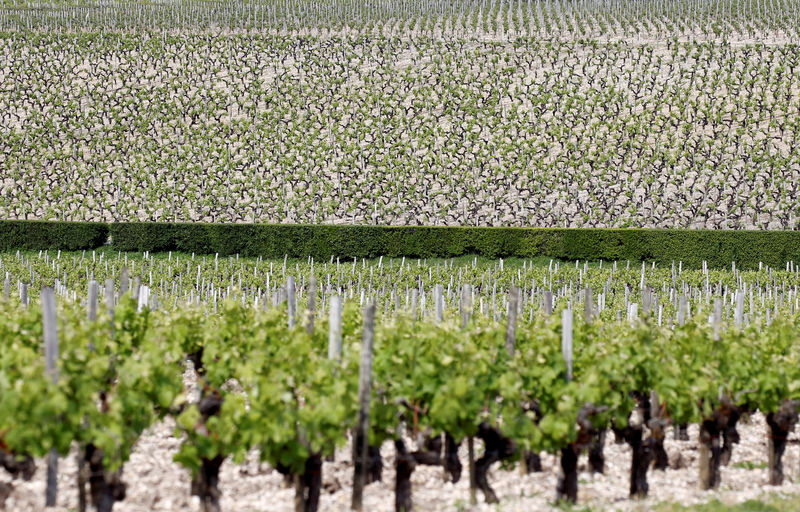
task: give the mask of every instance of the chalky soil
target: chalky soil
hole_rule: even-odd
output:
[[[689,425],[690,441],[676,441],[670,433],[664,442],[671,466],[664,471],[649,470],[649,496],[641,500],[628,499],[631,453],[628,444],[615,444],[613,434],[605,435],[605,474],[589,474],[586,453],[579,458],[578,504],[600,510],[645,511],[662,502],[697,504],[717,498],[726,504],[739,503],[771,493],[800,494],[797,478],[800,462],[796,435],[791,433],[784,459],[785,480],[782,486],[768,486],[766,419],[760,412],[738,424],[742,442],[735,446],[729,465],[721,467],[721,485],[716,491],[700,491],[698,483],[698,426]],[[465,473],[457,484],[444,482],[442,468],[418,465],[411,477],[415,510],[423,511],[497,511],[553,510],[559,459],[549,454],[542,454],[542,472],[522,475],[518,469],[507,471],[495,464],[489,474],[489,481],[500,501],[499,505],[486,504],[478,492],[478,505],[470,507],[468,479]],[[200,512],[199,500],[190,496],[190,474],[172,460],[182,440],[173,436],[174,422],[169,418],[142,436],[122,475],[128,486],[126,499],[116,504],[113,510],[121,512],[177,511]],[[286,483],[282,475],[258,459],[258,453],[253,451],[240,467],[226,460],[220,473],[221,505],[223,511],[292,511],[294,506],[294,488]],[[324,461],[320,510],[349,511],[353,475],[350,446],[338,450],[334,461]],[[44,460],[38,460],[36,473],[30,482],[12,481],[6,471],[0,472],[0,488],[9,483],[14,486],[4,505],[9,512],[25,512],[44,509],[46,471]],[[366,486],[364,492],[364,510],[381,512],[394,510],[394,446],[387,442],[381,449],[384,462],[383,480]],[[76,459],[73,453],[59,463],[59,492],[57,506],[46,510],[66,512],[77,507]],[[467,464],[466,442],[462,442],[459,453],[463,464]],[[479,457],[484,448],[476,441],[476,452]]]

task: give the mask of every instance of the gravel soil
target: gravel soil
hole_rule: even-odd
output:
[[[725,503],[740,503],[767,493],[800,494],[800,485],[797,481],[800,459],[797,436],[793,434],[784,457],[784,465],[787,481],[780,487],[767,487],[765,422],[763,414],[755,413],[748,423],[740,424],[741,443],[735,447],[730,465],[721,469],[722,483],[717,491],[699,491],[697,475],[697,425],[690,426],[690,441],[674,441],[670,433],[666,446],[672,467],[666,471],[649,473],[650,495],[646,500],[630,500],[627,495],[630,449],[626,444],[614,444],[613,435],[608,435],[605,449],[607,474],[591,476],[587,471],[585,455],[580,459],[579,504],[598,510],[644,511],[664,502],[695,504],[717,499]],[[501,501],[498,505],[485,504],[479,491],[477,506],[469,506],[467,468],[458,484],[444,483],[440,467],[419,466],[412,478],[416,510],[528,511],[553,509],[558,463],[556,456],[542,454],[543,472],[522,476],[517,469],[506,471],[496,465],[490,475],[490,481]],[[124,469],[124,479],[128,485],[127,498],[113,509],[120,512],[171,511],[200,511],[199,501],[189,495],[190,479],[188,472],[171,460],[182,440],[174,435],[174,421],[166,420],[145,433]],[[293,489],[285,484],[282,476],[264,463],[259,463],[257,452],[252,452],[245,464],[238,466],[226,461],[221,473],[222,506],[225,511],[293,511]],[[349,508],[352,474],[348,445],[338,452],[334,461],[324,463],[323,491],[320,510],[345,510]],[[14,481],[12,491],[5,504],[6,510],[24,512],[44,509],[45,477],[45,461],[37,461],[37,473],[30,482]],[[388,442],[382,448],[384,463],[383,481],[367,486],[364,499],[365,511],[392,511],[394,501],[394,449]],[[60,461],[58,506],[48,510],[64,512],[75,508],[77,504],[75,450]],[[462,443],[461,461],[466,466],[466,443]],[[0,476],[0,485],[11,481],[4,471]],[[475,453],[482,453],[478,445]]]

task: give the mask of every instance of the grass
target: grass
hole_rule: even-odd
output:
[[[726,505],[718,500],[714,500],[702,505],[687,506],[672,504],[661,504],[653,508],[654,512],[796,512],[800,511],[800,496],[794,495],[778,495],[772,496],[766,496],[760,499],[750,500],[739,504],[731,505]]]
[[[762,461],[758,462],[748,461],[745,461],[733,464],[732,463],[731,467],[738,468],[747,469],[745,470],[763,469],[767,467],[767,463]]]

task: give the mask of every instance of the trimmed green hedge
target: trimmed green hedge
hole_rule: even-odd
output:
[[[4,251],[21,249],[34,250],[54,249],[71,250],[92,249],[103,245],[108,239],[108,225],[104,223],[71,222],[28,221],[22,220],[0,220],[0,250]]]
[[[699,267],[704,259],[714,268],[728,268],[733,260],[739,268],[757,268],[760,261],[771,266],[782,266],[789,260],[800,262],[800,231],[743,231],[697,230],[517,228],[335,226],[174,223],[93,223],[26,221],[0,221],[0,250],[37,249],[81,250],[101,247],[111,234],[114,249],[125,251],[181,251],[187,253],[276,257],[364,257],[386,256],[431,257],[452,257],[467,254],[477,254],[489,257],[548,257],[566,260],[607,260],[655,261],[662,265],[681,260],[686,267]]]
[[[788,259],[800,262],[800,231],[761,231],[606,229],[516,228],[338,226],[151,223],[117,223],[109,225],[114,248],[126,251],[176,251],[228,255],[237,253],[246,256],[283,257],[374,257],[380,255],[418,257],[452,257],[467,254],[477,254],[489,257],[528,257],[543,256],[567,260],[610,260],[655,261],[660,265],[682,260],[686,267],[699,267],[704,259],[713,268],[726,268],[735,260],[739,268],[757,268],[760,261],[771,266],[783,266]]]

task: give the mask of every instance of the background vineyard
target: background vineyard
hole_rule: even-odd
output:
[[[790,1],[506,2],[341,2],[255,2],[89,3],[82,6],[17,3],[0,11],[0,108],[0,166],[5,170],[0,187],[0,214],[3,218],[122,221],[136,220],[411,225],[740,228],[794,229],[797,225],[798,141],[798,3]]]

